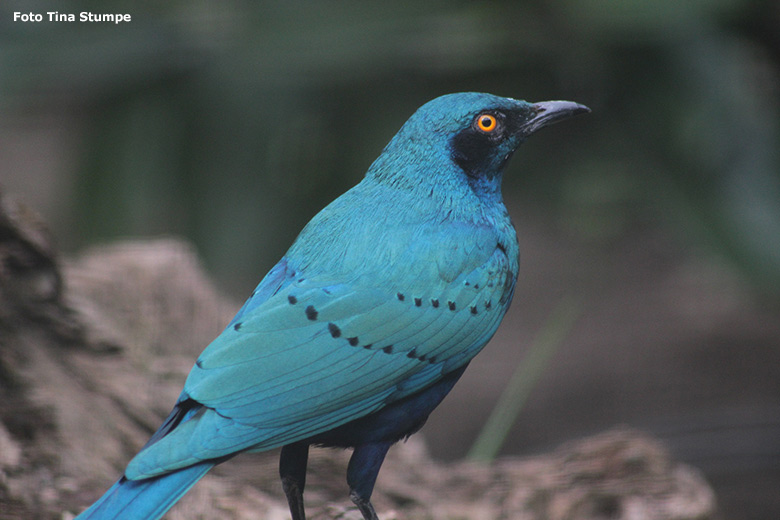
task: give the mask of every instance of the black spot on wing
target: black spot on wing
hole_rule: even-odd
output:
[[[351,337],[347,338],[348,342],[351,346],[356,346],[359,344],[359,340],[358,337],[354,336],[356,337]]]
[[[337,338],[341,336],[341,331],[339,327],[335,324],[331,322],[332,323],[328,323],[328,329],[330,333],[333,338]]]
[[[305,308],[305,312],[306,316],[309,320],[314,321],[317,319],[318,313],[314,307],[312,306],[314,305],[310,305]]]
[[[437,359],[436,356],[431,356],[429,359],[425,354],[417,356],[417,352],[416,347],[406,353],[406,356],[411,359],[415,359],[421,362],[436,363]]]
[[[384,353],[389,354],[391,354],[393,351],[393,345],[390,345],[386,346],[381,349]]]
[[[432,300],[431,298],[431,303],[434,308],[438,308],[440,303],[439,304],[439,300],[435,298],[433,298]]]
[[[396,295],[396,296],[399,301],[403,301],[405,300],[405,296],[403,293],[399,292]]]
[[[456,310],[456,306],[455,302],[451,301],[448,301],[447,304],[450,311],[454,311]]]
[[[233,328],[237,331],[241,328],[242,324],[242,322],[238,322],[234,324]]]
[[[292,305],[296,304],[298,300],[297,299],[294,295],[288,295],[288,302]]]
[[[415,296],[414,301],[415,306],[419,307],[422,305],[422,301],[421,298],[416,297]]]
[[[478,311],[476,306],[471,306],[470,309],[470,311],[472,315],[476,315]]]

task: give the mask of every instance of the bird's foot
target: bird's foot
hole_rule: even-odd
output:
[[[354,490],[350,492],[350,498],[352,501],[358,508],[362,515],[365,520],[379,520],[375,510],[369,499],[362,497],[356,492]]]

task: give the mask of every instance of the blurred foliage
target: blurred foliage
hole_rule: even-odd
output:
[[[551,359],[563,344],[582,312],[582,300],[568,294],[559,301],[529,346],[523,360],[518,365],[466,456],[473,461],[486,463],[494,461],[498,455],[520,413],[541,376],[546,372]]]
[[[277,260],[296,233],[317,210],[354,183],[409,114],[426,100],[451,91],[476,90],[532,100],[571,99],[591,106],[594,114],[534,138],[549,142],[527,146],[509,168],[506,194],[554,210],[561,224],[583,240],[608,243],[647,221],[662,222],[687,240],[729,259],[765,296],[780,300],[780,96],[780,4],[772,0],[761,2],[742,0],[595,0],[448,2],[254,2],[199,0],[189,2],[41,1],[6,0],[0,7],[0,114],[51,111],[78,121],[80,150],[73,174],[72,215],[56,225],[63,242],[73,248],[123,235],[182,234],[194,240],[214,272],[231,288],[245,288]],[[130,12],[131,24],[13,23],[13,11],[41,12]]]

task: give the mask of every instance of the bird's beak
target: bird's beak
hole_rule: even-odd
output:
[[[589,108],[583,105],[574,102],[566,101],[547,101],[536,103],[532,106],[535,113],[532,118],[520,127],[520,132],[525,138],[542,128],[559,121],[583,113],[591,112]]]

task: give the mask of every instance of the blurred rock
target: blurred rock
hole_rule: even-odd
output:
[[[73,317],[69,308],[61,302],[62,283],[57,254],[48,230],[37,214],[22,203],[9,196],[0,187],[0,330],[11,329],[30,321],[43,323],[46,331],[55,335],[59,341],[66,343],[78,341],[82,331],[78,322]]]

